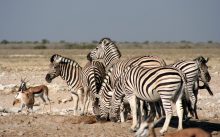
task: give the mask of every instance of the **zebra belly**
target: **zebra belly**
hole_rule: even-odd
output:
[[[140,91],[138,94],[136,91],[136,96],[141,99],[144,100],[148,101],[149,102],[155,102],[160,100],[160,96],[159,93],[154,90],[150,91],[152,92],[143,92],[143,94],[140,94]]]

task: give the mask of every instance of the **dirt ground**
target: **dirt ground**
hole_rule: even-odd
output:
[[[65,98],[69,98],[70,94],[67,90],[66,83],[60,78],[53,79],[53,82],[49,84],[45,81],[45,77],[48,70],[49,60],[50,56],[56,53],[74,59],[82,66],[86,64],[86,55],[89,50],[20,50],[18,49],[14,50],[6,49],[8,50],[1,49],[0,52],[0,136],[5,137],[15,136],[40,137],[49,136],[53,137],[60,136],[87,137],[113,137],[117,136],[124,137],[135,136],[129,130],[132,121],[130,120],[124,123],[117,123],[107,122],[103,123],[97,122],[93,116],[73,116],[71,112],[67,112],[66,110],[71,109],[73,102],[61,103],[59,101]],[[201,90],[199,94],[198,107],[198,113],[200,120],[195,120],[191,119],[189,123],[184,123],[184,127],[199,127],[212,133],[214,137],[220,137],[220,93],[219,89],[220,83],[220,49],[139,49],[125,50],[122,50],[123,59],[124,58],[141,55],[157,55],[164,59],[168,64],[181,59],[192,59],[200,55],[210,57],[209,68],[212,79],[210,83],[211,88],[214,93],[214,96],[210,96],[205,90]],[[34,106],[34,113],[27,115],[23,113],[15,113],[18,109],[19,106],[12,106],[15,94],[13,91],[13,87],[20,84],[21,77],[29,79],[28,86],[32,86],[42,84],[46,84],[49,88],[49,96],[53,102],[51,105],[51,111],[49,111],[49,105],[46,105],[44,110],[42,102],[38,97],[36,100],[36,106]],[[175,116],[171,122],[168,132],[172,132],[176,131],[177,123],[177,119]],[[162,121],[156,128],[157,135],[160,136],[159,131],[163,123]]]

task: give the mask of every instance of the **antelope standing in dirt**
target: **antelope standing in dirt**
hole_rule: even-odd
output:
[[[34,97],[40,97],[44,103],[44,107],[45,107],[46,101],[44,97],[44,95],[45,95],[48,101],[50,106],[50,110],[51,110],[51,106],[50,101],[51,101],[48,96],[48,91],[49,91],[47,86],[45,85],[41,85],[33,87],[31,87],[27,88],[26,83],[28,82],[24,80],[26,79],[21,79],[21,83],[19,89],[18,88],[18,93],[16,94],[19,94],[19,92],[29,92],[33,93]]]
[[[13,106],[20,102],[21,103],[20,107],[21,106],[19,110],[17,111],[20,112],[21,112],[26,105],[27,110],[31,109],[33,113],[33,106],[35,101],[34,99],[34,95],[32,91],[31,93],[31,89],[29,89],[27,90],[18,92],[16,96],[15,95],[15,100],[13,102]]]

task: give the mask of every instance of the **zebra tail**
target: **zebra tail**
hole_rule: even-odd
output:
[[[187,85],[187,81],[186,76],[180,69],[173,67],[174,68],[177,70],[182,79],[183,83],[183,86],[182,84],[181,88],[173,97],[174,102],[176,102],[178,98],[181,94],[185,94],[185,95],[187,102],[190,102],[191,104],[190,98],[190,94],[189,96]],[[185,91],[182,91],[183,90]]]

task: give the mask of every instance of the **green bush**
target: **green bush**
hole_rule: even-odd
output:
[[[33,47],[35,48],[33,49],[46,49],[48,48],[44,45],[38,45]]]

